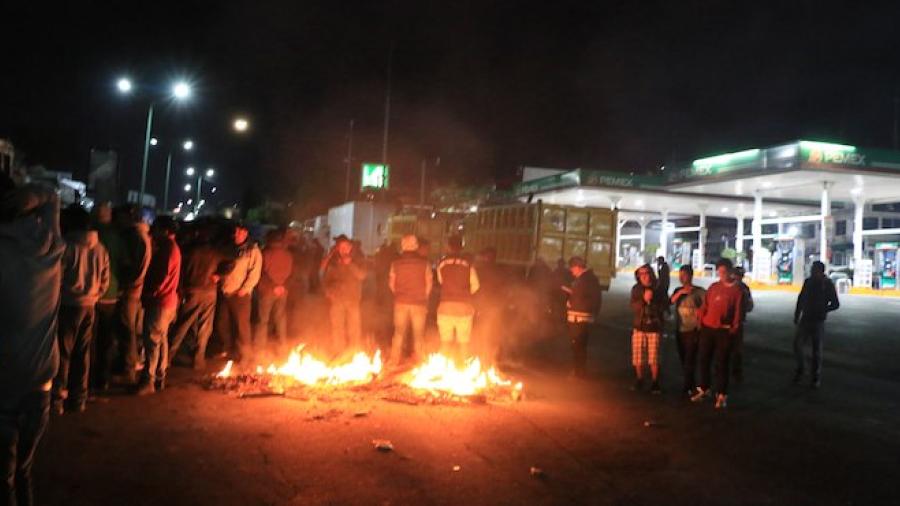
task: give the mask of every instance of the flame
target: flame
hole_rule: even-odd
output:
[[[522,388],[521,382],[515,384],[510,380],[502,378],[494,367],[484,370],[479,358],[469,358],[460,367],[453,359],[438,353],[430,354],[426,362],[412,370],[406,382],[412,388],[427,391],[435,395],[448,394],[459,396],[471,396],[494,388],[509,388],[520,392]]]
[[[301,345],[292,350],[286,362],[279,366],[271,363],[267,368],[260,365],[255,366],[255,373],[260,376],[267,375],[279,380],[293,380],[308,386],[322,385],[337,386],[367,383],[379,375],[382,369],[382,361],[380,351],[376,352],[371,358],[364,352],[357,352],[348,363],[333,365],[318,359],[303,350],[305,345]],[[229,377],[232,373],[233,363],[229,360],[223,369],[216,376],[220,378]]]

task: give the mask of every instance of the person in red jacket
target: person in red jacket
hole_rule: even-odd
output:
[[[733,266],[729,259],[720,259],[716,264],[718,280],[709,287],[699,313],[701,323],[700,344],[699,342],[700,385],[691,400],[696,402],[704,400],[711,396],[710,383],[710,367],[714,355],[716,364],[716,408],[721,409],[727,406],[729,371],[731,354],[742,322],[742,304],[743,294],[732,274]]]
[[[181,255],[179,247],[175,241],[176,222],[170,216],[160,216],[155,221],[152,228],[153,244],[152,256],[144,283],[141,298],[145,313],[144,320],[143,339],[145,350],[145,361],[141,379],[135,391],[136,395],[148,395],[164,389],[168,362],[168,329],[175,317],[178,303],[178,290],[181,266]]]
[[[286,351],[287,345],[287,326],[286,311],[288,296],[288,281],[291,277],[293,269],[293,256],[287,248],[285,231],[281,229],[269,231],[266,237],[266,245],[262,253],[262,271],[259,283],[257,287],[258,303],[257,325],[255,329],[254,344],[258,352],[265,353],[267,346],[270,322],[274,323],[276,333],[281,351]]]

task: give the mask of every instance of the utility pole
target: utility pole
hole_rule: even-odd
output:
[[[420,205],[426,205],[426,183],[427,163],[427,159],[423,159],[421,163],[421,170],[420,193]],[[440,157],[436,157],[434,165],[435,168],[439,167],[440,163]]]
[[[387,81],[385,101],[384,126],[383,136],[382,157],[382,163],[387,165],[387,159],[389,135],[391,99],[392,79],[392,62],[394,49],[394,45],[392,41],[389,53],[387,67]]]
[[[893,99],[893,124],[892,147],[896,151],[898,148],[898,128],[898,113],[900,113],[900,100],[895,92]]]
[[[346,160],[346,171],[345,194],[344,202],[350,201],[351,184],[352,164],[353,133],[354,135],[354,119],[349,120],[348,144],[348,148]]]
[[[169,196],[170,178],[172,159],[172,153],[170,148],[167,156],[165,181],[164,196],[163,211],[167,212],[169,208]]]

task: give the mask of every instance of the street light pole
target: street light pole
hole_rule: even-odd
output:
[[[201,190],[203,178],[202,179],[202,174],[198,174],[197,187],[197,191],[196,198],[194,206],[195,210],[195,215],[199,213],[199,208],[201,196]]]
[[[142,209],[145,191],[149,154],[149,153],[154,108],[154,103],[151,102],[148,109],[147,122],[145,134],[145,139],[143,156],[141,178],[138,205]]]
[[[165,187],[164,190],[164,204],[163,209],[168,210],[170,179],[170,177],[172,158],[171,148],[168,153],[166,165]]]

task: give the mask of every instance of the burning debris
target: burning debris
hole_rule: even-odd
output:
[[[233,362],[229,361],[224,368],[206,381],[205,387],[234,393],[240,398],[251,398],[277,396],[306,400],[313,396],[320,400],[328,401],[336,397],[357,396],[367,393],[377,393],[384,400],[415,405],[423,403],[459,404],[480,403],[497,400],[521,400],[524,386],[503,377],[494,367],[484,368],[478,358],[470,358],[461,364],[442,354],[432,354],[421,364],[405,372],[393,371],[389,373],[384,371],[380,351],[371,356],[363,352],[356,353],[349,361],[342,363],[330,363],[316,358],[301,346],[294,349],[282,365],[257,366],[252,372],[239,371]]]

